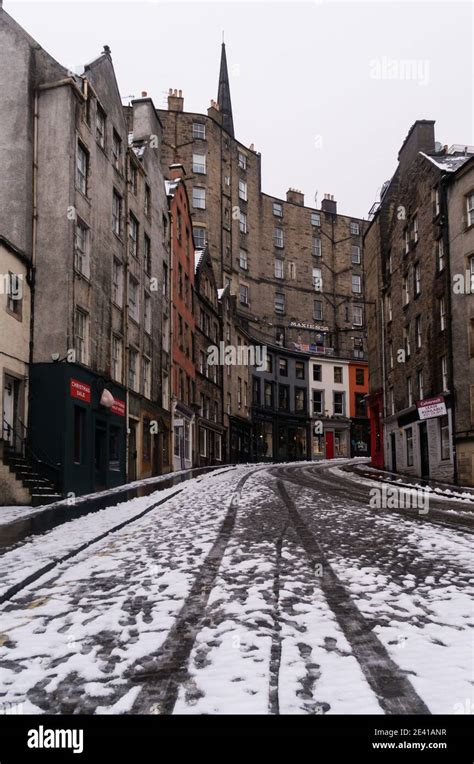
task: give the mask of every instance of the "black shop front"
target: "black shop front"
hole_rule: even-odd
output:
[[[30,368],[30,406],[28,439],[31,450],[43,464],[45,473],[54,481],[64,496],[77,496],[124,484],[126,477],[125,463],[126,451],[126,392],[123,387],[77,364],[62,362],[32,364]]]

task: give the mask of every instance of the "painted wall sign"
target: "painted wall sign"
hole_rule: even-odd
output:
[[[445,402],[443,396],[439,396],[419,401],[415,402],[418,410],[419,419],[423,420],[446,415],[447,412]]]
[[[309,330],[322,332],[329,331],[329,327],[313,323],[293,321],[289,321],[289,328],[297,328]]]
[[[70,396],[89,403],[91,400],[91,387],[87,384],[73,378],[70,378]]]
[[[125,401],[119,400],[121,399],[114,398],[114,401],[111,407],[111,412],[117,415],[121,416],[125,416],[126,406]]]

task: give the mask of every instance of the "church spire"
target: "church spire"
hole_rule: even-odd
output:
[[[234,138],[234,130],[230,92],[230,88],[226,58],[225,43],[222,41],[221,58],[217,99],[222,117],[222,124],[225,130]]]

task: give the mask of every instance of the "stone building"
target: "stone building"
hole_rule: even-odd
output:
[[[369,329],[370,369],[369,409],[372,419],[372,442],[383,439],[376,449],[377,465],[407,474],[448,481],[457,479],[454,435],[459,395],[455,389],[454,367],[468,372],[467,323],[461,319],[464,344],[460,343],[452,322],[453,306],[450,266],[450,221],[446,198],[446,186],[454,174],[469,160],[469,152],[458,147],[447,148],[435,143],[434,121],[418,120],[412,127],[399,152],[397,169],[391,180],[384,185],[380,203],[373,211],[372,220],[365,236],[365,248],[368,258],[366,273],[369,297],[375,302],[370,307]],[[467,185],[462,195],[466,219],[469,190]],[[468,256],[465,250],[457,265]],[[467,237],[461,247],[468,247]],[[454,183],[452,205],[456,194]]]
[[[164,139],[162,155],[164,166],[178,160],[191,169],[186,181],[193,210],[193,228],[196,247],[203,247],[208,242],[219,287],[229,286],[237,298],[238,315],[247,323],[247,332],[259,341],[292,347],[291,342],[333,356],[347,358],[366,358],[364,279],[364,261],[362,249],[363,222],[350,216],[338,214],[336,200],[327,193],[318,208],[305,207],[303,193],[290,188],[284,201],[261,192],[261,156],[252,146],[247,147],[235,138],[225,48],[223,44],[217,101],[213,101],[206,114],[185,112],[183,92],[170,89],[167,110],[159,110]]]
[[[451,278],[451,307],[450,320],[452,328],[453,346],[453,369],[455,413],[454,436],[458,482],[462,484],[474,485],[474,159],[471,148],[471,157],[453,172],[445,174],[449,261]],[[465,147],[460,145],[459,150],[464,153]]]
[[[195,385],[196,381],[195,364],[195,325],[193,297],[194,287],[194,249],[189,201],[184,180],[185,169],[180,165],[176,164],[170,166],[170,180],[166,181],[166,187],[169,203],[172,254],[171,263],[172,357],[172,371],[171,380],[173,427],[173,469],[178,470],[192,467],[195,462],[194,448],[195,438]]]
[[[217,286],[212,261],[207,245],[204,250],[195,250],[195,334],[196,340],[195,347],[197,368],[196,373],[196,401],[198,410],[196,430],[196,466],[204,466],[222,463],[224,458],[225,433],[223,423],[223,366],[221,362],[220,346],[222,335],[222,326],[219,310]]]
[[[236,308],[236,296],[230,293],[230,286],[219,290],[219,298],[221,314],[224,349],[231,348],[235,354],[235,359],[229,354],[229,363],[223,366],[223,402],[224,424],[226,431],[226,461],[233,463],[245,463],[251,461],[252,457],[251,396],[251,362],[256,359],[252,354],[259,350],[252,344],[251,339],[241,325]]]
[[[80,74],[70,72],[51,58],[4,10],[0,9],[1,107],[0,164],[0,234],[25,253],[34,271],[29,430],[26,436],[33,452],[43,454],[42,466],[48,470],[61,492],[78,494],[169,470],[169,408],[162,354],[164,268],[168,258],[164,225],[167,209],[160,155],[161,129],[152,101],[144,97],[124,110],[108,48]]]

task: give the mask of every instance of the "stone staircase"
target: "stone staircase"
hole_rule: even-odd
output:
[[[3,450],[3,460],[4,466],[8,468],[10,475],[10,480],[14,480],[17,485],[12,487],[14,494],[24,497],[21,503],[29,503],[32,507],[37,507],[52,503],[61,500],[62,498],[55,485],[41,474],[33,461],[22,455],[17,453],[10,446],[5,446]],[[28,497],[26,501],[24,499]]]

